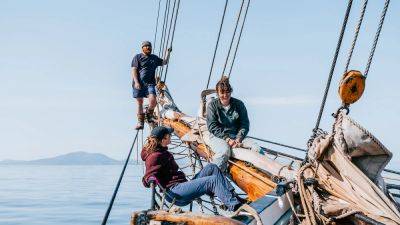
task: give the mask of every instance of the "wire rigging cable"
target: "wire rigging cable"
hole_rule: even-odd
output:
[[[161,55],[162,53],[162,48],[165,37],[166,30],[167,14],[168,13],[169,13],[170,0],[166,0],[166,1],[163,17],[163,22],[162,33],[161,35],[159,48],[158,55]]]
[[[134,140],[129,151],[129,153],[125,161],[125,163],[120,175],[116,186],[114,191],[110,202],[106,212],[103,219],[102,224],[102,225],[106,225],[107,223],[108,218],[114,202],[116,195],[118,191],[123,177],[128,163],[133,149],[137,141],[139,130],[138,130],[135,135]]]
[[[319,127],[321,119],[324,109],[329,90],[334,71],[339,53],[346,28],[353,1],[354,0],[349,0],[346,11],[341,30],[339,38],[337,44],[335,52],[327,82],[319,112],[315,127],[314,126],[313,132],[313,136],[315,135]]]
[[[165,53],[164,49],[165,50],[167,35],[167,30],[169,26],[168,21],[168,20],[170,16],[170,12],[171,2],[170,0],[167,0],[168,4],[167,13],[165,19],[164,17],[165,21],[165,31],[164,36],[162,41],[163,41],[161,48],[161,53],[160,51],[161,58],[164,58],[165,54]],[[174,2],[175,4],[176,0]]]
[[[241,27],[238,39],[235,49],[235,50],[231,64],[228,75],[228,77],[229,79],[233,68],[233,67],[236,57],[239,45],[242,35],[243,30],[247,16],[248,11],[250,4],[250,0],[248,0],[248,2],[247,4],[245,13]]]
[[[172,31],[172,35],[170,45],[169,43],[170,48],[172,48],[174,37],[175,36],[176,24],[179,11],[180,5],[180,0],[178,0],[177,7],[175,14],[174,22]],[[165,75],[164,73],[164,78],[163,82],[166,82],[167,75],[169,66],[169,62],[166,66]]]
[[[208,89],[212,73],[214,65],[216,54],[218,47],[220,38],[223,25],[225,16],[226,15],[226,11],[228,3],[228,0],[225,1],[225,2],[223,14],[221,19],[220,26],[216,43],[212,60],[210,70],[208,79],[206,87],[206,89]]]
[[[167,24],[168,30],[168,34],[166,36],[166,40],[163,47],[162,54],[162,58],[164,59],[166,55],[166,49],[168,48],[170,36],[171,33],[172,23],[174,17],[176,4],[176,0],[174,0],[173,5],[171,16],[167,19],[169,19],[169,23]],[[161,67],[160,77],[164,76],[163,75],[164,67]]]
[[[237,30],[241,16],[243,9],[243,7],[245,0],[242,0],[241,7],[240,5],[240,10],[239,10],[236,22],[233,34],[231,40],[228,52],[226,58],[221,77],[224,76],[226,67],[230,56],[230,54],[232,47],[237,31]]]
[[[158,29],[159,19],[161,4],[161,0],[159,0],[158,5],[157,15],[156,24],[155,32],[153,42],[153,46],[156,46],[157,37]]]

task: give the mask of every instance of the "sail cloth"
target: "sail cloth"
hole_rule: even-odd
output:
[[[333,134],[323,133],[316,137],[309,149],[308,156],[311,167],[305,169],[302,175],[306,178],[316,178],[318,182],[318,187],[328,192],[331,196],[325,196],[321,193],[315,198],[313,198],[314,212],[318,213],[316,209],[320,207],[325,215],[329,217],[342,215],[346,213],[359,212],[381,223],[391,225],[400,224],[400,214],[394,203],[377,184],[382,184],[381,173],[384,168],[392,157],[391,152],[387,149],[371,134],[354,121],[342,111],[337,117],[333,130]],[[312,192],[309,196],[315,196],[316,190],[307,189]],[[314,200],[319,198],[319,202]],[[303,172],[300,168],[299,173]]]

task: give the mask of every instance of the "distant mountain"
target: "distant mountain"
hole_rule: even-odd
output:
[[[111,158],[103,154],[97,153],[89,153],[80,151],[78,152],[74,152],[54,157],[28,161],[18,160],[8,160],[0,161],[0,165],[114,165],[123,163],[123,162]]]

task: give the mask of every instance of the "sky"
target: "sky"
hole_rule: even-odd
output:
[[[99,152],[117,159],[126,157],[133,139],[136,120],[136,107],[131,95],[130,64],[133,56],[140,52],[140,42],[154,39],[158,0],[136,1],[119,1],[87,0],[55,1],[45,0],[31,1],[23,0],[19,1],[3,0],[0,4],[0,111],[0,159],[18,159],[27,160],[53,156],[76,151]],[[252,0],[231,78],[234,91],[233,96],[243,100],[247,106],[251,123],[251,135],[304,148],[315,124],[347,3],[339,0],[275,1]],[[195,115],[198,109],[201,91],[205,88],[224,4],[224,0],[212,1],[182,0],[168,73],[167,84],[181,110],[190,115]],[[400,1],[391,1],[383,29],[366,83],[366,89],[362,98],[351,107],[350,116],[372,132],[395,155],[392,163],[400,161],[400,144],[397,137],[400,124],[399,86],[400,80],[397,70],[400,58]],[[330,115],[341,105],[337,92],[339,80],[343,73],[345,63],[362,2],[355,0],[320,127],[330,132],[333,119]],[[383,5],[383,1],[373,0],[369,4],[351,64],[349,68],[364,71]],[[231,0],[229,4],[211,83],[213,87],[221,74],[240,2]]]

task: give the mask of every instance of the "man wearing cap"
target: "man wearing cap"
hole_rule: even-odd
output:
[[[167,50],[166,58],[162,59],[152,53],[152,44],[148,41],[143,41],[141,47],[142,45],[142,52],[134,56],[131,66],[132,68],[131,73],[132,77],[133,97],[136,98],[138,105],[138,123],[135,129],[143,129],[145,116],[149,122],[153,122],[153,117],[154,109],[156,105],[156,92],[155,88],[156,82],[155,75],[155,71],[158,66],[162,66],[167,64],[169,60],[170,54],[172,47]],[[145,115],[143,111],[143,98],[149,97],[149,107]]]

